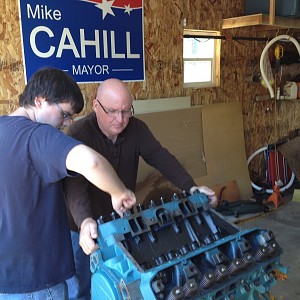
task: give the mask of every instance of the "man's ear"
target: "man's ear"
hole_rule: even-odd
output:
[[[95,98],[92,103],[93,110],[96,110],[98,108],[99,104],[97,100]]]
[[[41,107],[44,102],[46,102],[46,99],[44,97],[38,96],[40,97],[36,97],[34,101],[36,107],[39,108]]]

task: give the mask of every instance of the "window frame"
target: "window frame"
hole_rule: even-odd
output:
[[[214,49],[213,58],[183,58],[183,88],[197,88],[216,87],[220,85],[220,52],[221,42],[220,35],[220,31],[203,30],[187,29],[183,29],[183,44],[185,38],[191,38],[192,35],[195,38],[205,38],[210,39],[210,38],[214,39]],[[198,81],[192,82],[184,82],[184,67],[185,61],[212,61],[211,68],[211,81],[196,82]]]

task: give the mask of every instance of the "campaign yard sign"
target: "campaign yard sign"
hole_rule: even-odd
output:
[[[64,70],[74,77],[78,83],[100,82],[108,78],[118,78],[124,81],[143,81],[145,76],[144,57],[143,16],[143,0],[19,0],[20,21],[25,78],[26,83],[34,72],[43,67],[54,67]]]

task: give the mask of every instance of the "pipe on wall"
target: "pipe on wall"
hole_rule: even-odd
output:
[[[276,42],[280,40],[285,40],[293,42],[297,49],[300,57],[300,45],[298,41],[294,38],[288,35],[279,35],[274,38],[269,42],[267,44],[263,50],[260,59],[260,69],[262,77],[266,84],[270,94],[271,99],[275,98],[274,97],[274,91],[266,75],[263,65],[264,58],[267,53],[268,49]]]

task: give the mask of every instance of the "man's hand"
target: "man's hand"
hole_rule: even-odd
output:
[[[94,241],[98,236],[97,228],[97,224],[95,220],[91,218],[86,218],[82,223],[80,229],[79,243],[85,253],[85,254],[89,255],[96,250],[99,249],[99,245]]]
[[[122,217],[124,213],[127,209],[129,209],[136,203],[136,199],[135,194],[131,191],[127,189],[125,189],[125,191],[120,195],[111,195],[111,197],[112,205],[115,211]]]
[[[193,194],[197,189],[200,193],[204,193],[209,199],[209,203],[212,208],[216,207],[218,203],[218,200],[216,195],[214,191],[209,188],[205,186],[193,186],[190,190],[190,194]]]

